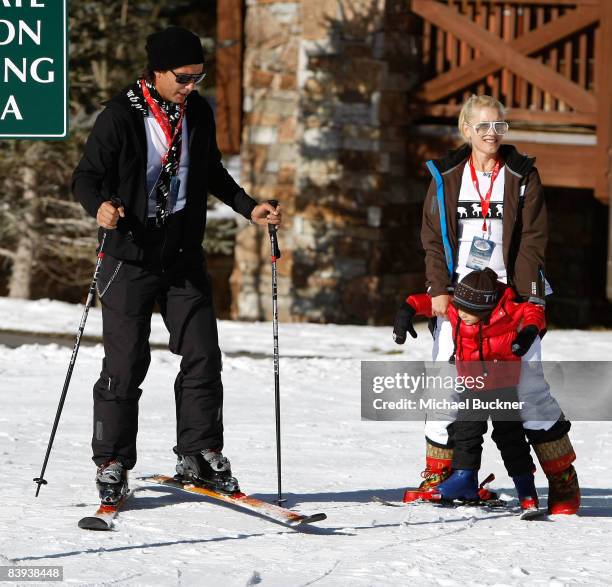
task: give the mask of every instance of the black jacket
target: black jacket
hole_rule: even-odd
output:
[[[131,106],[125,90],[105,104],[105,108],[97,118],[86,144],[84,154],[73,174],[71,190],[89,214],[94,218],[101,203],[117,196],[125,206],[126,218],[119,221],[117,229],[108,231],[104,251],[122,260],[139,261],[143,259],[143,236],[148,214],[146,181],[147,145],[144,118],[141,112]],[[187,255],[200,256],[206,221],[208,191],[248,219],[257,203],[244,192],[231,177],[223,166],[216,140],[216,129],[212,110],[207,101],[194,91],[187,98],[186,114],[188,134],[189,162],[185,209],[169,218],[180,217],[180,221],[172,220],[168,223],[171,256],[180,251]],[[98,232],[101,239],[102,229]]]

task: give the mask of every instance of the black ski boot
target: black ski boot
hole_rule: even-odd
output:
[[[228,459],[222,455],[221,451],[217,449],[205,449],[194,455],[181,455],[177,453],[177,463],[176,468],[177,474],[176,478],[182,481],[188,481],[196,485],[209,488],[218,491],[229,494],[235,493],[240,491],[238,482],[232,475],[230,463]]]
[[[98,467],[96,478],[96,485],[99,492],[101,503],[107,505],[115,505],[129,492],[127,472],[119,461],[115,460],[110,460]]]

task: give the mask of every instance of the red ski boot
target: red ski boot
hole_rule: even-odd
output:
[[[575,460],[576,456],[568,436],[566,435],[560,439],[555,441],[533,445],[534,449],[549,483],[548,502],[548,513],[569,515],[576,514],[580,506],[580,490],[576,471],[571,463]]]
[[[431,501],[433,499],[439,499],[439,494],[437,488],[439,484],[449,477],[451,470],[451,464],[453,452],[452,448],[445,448],[437,447],[427,442],[426,445],[426,469],[420,474],[423,479],[418,488],[408,489],[404,492],[403,502],[407,503],[419,500]]]
[[[549,483],[548,510],[548,514],[558,514],[571,515],[576,514],[580,506],[581,497],[577,475],[574,467],[570,464],[569,468],[557,474],[548,476]]]

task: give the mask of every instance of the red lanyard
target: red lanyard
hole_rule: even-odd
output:
[[[141,82],[141,86],[144,97],[153,115],[160,126],[165,136],[167,145],[167,150],[162,159],[162,165],[165,166],[168,156],[169,151],[176,137],[182,130],[182,126],[184,115],[184,103],[180,107],[180,116],[173,135],[170,123],[167,115],[153,99],[150,94],[143,79]]]
[[[500,160],[496,161],[494,168],[492,172],[490,185],[485,197],[483,198],[479,189],[479,184],[472,158],[471,156],[469,159],[469,164],[472,182],[476,191],[480,197],[481,203],[481,209],[483,217],[483,225],[482,229],[485,233],[487,229],[486,222],[486,218],[489,212],[490,204],[494,183],[499,173],[500,167]]]

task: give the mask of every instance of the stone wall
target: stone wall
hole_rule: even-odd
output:
[[[278,199],[290,219],[293,215],[293,208],[296,189],[296,171],[299,161],[297,126],[299,99],[297,84],[297,73],[301,24],[301,2],[276,2],[265,0],[247,0],[245,27],[244,86],[244,118],[241,156],[242,164],[241,181],[246,190],[259,200]],[[254,321],[271,315],[271,278],[269,242],[266,230],[244,224],[237,236],[234,271],[231,278],[232,292],[232,316]],[[283,320],[289,319],[292,266],[291,222],[287,222],[281,233],[282,261],[278,263],[279,277],[279,312]]]
[[[394,0],[274,2],[269,0],[248,0],[246,18],[245,86],[242,181],[257,199],[279,198],[288,218],[279,236],[284,258],[278,263],[281,320],[366,323],[388,322],[404,293],[423,289],[422,258],[417,252],[424,183],[410,176],[410,160],[408,91],[414,82],[415,47],[404,3]],[[262,319],[270,316],[269,245],[266,233],[253,227],[246,227],[239,232],[232,283],[234,316],[245,319]]]

